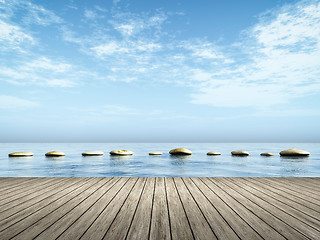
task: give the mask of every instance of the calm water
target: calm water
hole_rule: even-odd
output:
[[[209,176],[237,177],[241,176],[258,177],[320,177],[320,143],[197,143],[0,143],[0,177],[94,177],[127,176]],[[281,157],[277,154],[282,150],[289,148],[297,148],[309,151],[311,156],[303,158]],[[177,147],[185,147],[192,151],[194,155],[176,157],[168,155],[168,151]],[[109,151],[116,149],[127,149],[134,152],[133,156],[114,157],[109,155]],[[22,158],[8,158],[8,152],[29,151],[34,152],[34,157]],[[45,152],[57,150],[67,153],[66,157],[56,158],[48,158],[44,156]],[[105,156],[85,157],[81,156],[82,151],[101,150],[105,152]],[[250,157],[234,157],[229,153],[233,150],[246,150],[250,152]],[[220,151],[222,156],[206,156],[207,151]],[[150,151],[163,151],[163,156],[148,156]],[[272,152],[277,155],[271,157],[261,157],[260,152]]]

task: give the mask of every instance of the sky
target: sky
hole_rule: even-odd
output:
[[[320,1],[254,0],[241,1],[235,0],[163,0],[159,1],[139,0],[96,0],[88,1],[58,0],[52,1],[0,0],[0,142],[320,142]]]

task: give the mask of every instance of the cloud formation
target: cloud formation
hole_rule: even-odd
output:
[[[48,87],[72,87],[77,84],[75,80],[80,74],[76,72],[74,66],[65,62],[64,64],[62,60],[56,61],[45,57],[41,57],[31,61],[20,61],[19,64],[15,64],[15,66],[0,66],[0,80],[1,80],[17,85],[36,85]],[[82,74],[87,75],[83,71]]]
[[[26,33],[19,26],[13,25],[3,21],[0,18],[0,49],[1,51],[16,50],[23,52],[25,50],[24,49],[23,45],[34,44],[34,40],[33,37]]]
[[[290,102],[293,99],[317,93],[320,91],[320,28],[315,27],[320,25],[320,2],[309,4],[306,2],[300,2],[292,6],[285,6],[270,16],[262,16],[259,23],[245,32],[244,39],[238,44],[240,47],[236,49],[246,55],[246,61],[237,61],[226,68],[221,68],[219,75],[212,72],[207,72],[207,74],[212,73],[212,78],[205,81],[206,84],[198,89],[199,93],[193,94],[193,103],[204,104],[221,107],[263,107],[286,103]]]
[[[121,9],[119,1],[114,1],[114,7],[110,11],[98,6],[84,9],[71,9],[81,12],[82,22],[89,30],[82,33],[77,26],[51,11],[27,1],[5,0],[0,8],[0,46],[4,49],[11,50],[28,51],[28,44],[34,48],[43,44],[39,39],[35,40],[34,33],[28,29],[30,25],[48,26],[57,25],[60,30],[59,43],[64,44],[73,43],[72,47],[88,61],[96,63],[94,70],[70,62],[65,58],[59,58],[38,53],[29,54],[27,58],[16,59],[9,65],[0,65],[0,78],[12,84],[32,84],[44,86],[76,87],[86,76],[91,76],[93,81],[125,82],[129,84],[136,81],[146,84],[159,83],[170,84],[191,89],[190,102],[218,107],[240,107],[266,108],[281,104],[285,105],[298,98],[320,93],[320,28],[314,27],[320,25],[320,3],[316,1],[302,1],[273,10],[261,15],[257,24],[243,31],[237,42],[230,45],[215,42],[204,37],[195,39],[180,39],[175,32],[170,32],[167,27],[173,17],[183,18],[184,15],[171,13],[160,10],[139,13]],[[26,12],[20,16],[20,25],[12,21],[15,10],[23,8]]]
[[[37,107],[41,105],[39,103],[12,96],[4,95],[0,95],[0,109],[13,110]]]

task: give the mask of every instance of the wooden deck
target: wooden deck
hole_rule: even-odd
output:
[[[320,178],[138,178],[116,178],[0,178],[0,239],[47,239],[171,239],[320,239]]]

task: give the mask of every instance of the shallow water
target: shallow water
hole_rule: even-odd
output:
[[[0,143],[0,177],[93,177],[128,176],[147,177],[160,176],[235,177],[320,177],[320,143]],[[282,150],[290,148],[297,148],[309,151],[312,155],[303,158],[285,157],[280,157],[278,153]],[[169,156],[169,150],[178,147],[184,147],[189,149],[194,153],[190,156]],[[127,149],[134,152],[134,156],[110,156],[108,152],[115,149]],[[34,157],[9,158],[8,153],[19,151],[30,151],[34,153]],[[44,156],[45,152],[56,150],[66,152],[66,157],[54,158],[48,158]],[[105,152],[104,156],[81,157],[83,151],[100,150]],[[250,157],[234,157],[229,153],[233,150],[246,150],[250,152]],[[223,154],[219,156],[206,156],[207,151],[218,151]],[[150,151],[161,151],[165,154],[159,156],[148,156]],[[271,157],[260,156],[261,152],[271,152],[277,155]]]

